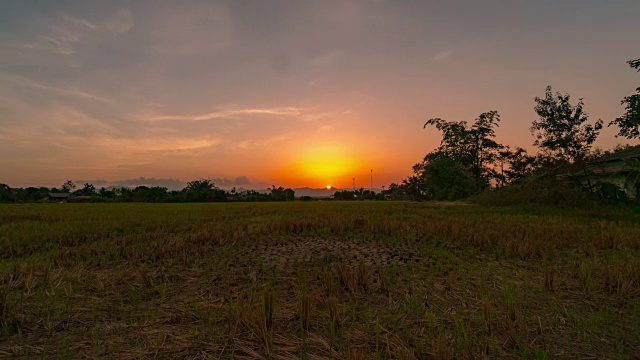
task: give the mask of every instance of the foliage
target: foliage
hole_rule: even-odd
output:
[[[76,187],[76,185],[71,180],[67,180],[64,184],[61,185],[61,192],[66,193],[72,192]]]
[[[414,165],[414,171],[415,177],[413,181],[418,182],[417,189],[423,197],[435,200],[447,200],[452,201],[466,198],[474,193],[474,178],[466,168],[460,163],[445,154],[439,153],[428,154],[423,163]]]
[[[485,206],[538,206],[571,209],[593,209],[599,205],[598,198],[594,198],[590,193],[576,187],[573,182],[553,178],[537,174],[526,178],[525,181],[507,186],[493,189],[489,189],[473,197],[471,201],[477,204]]]
[[[71,198],[66,201],[119,202],[147,202],[151,203],[170,202],[223,202],[227,201],[240,202],[267,201],[290,201],[295,199],[295,193],[294,189],[273,186],[268,193],[251,190],[237,191],[235,188],[229,191],[218,188],[210,179],[199,179],[188,183],[182,191],[170,191],[165,187],[155,186],[151,187],[145,186],[138,186],[132,189],[124,187],[118,188],[101,188],[98,192],[93,184],[85,183],[82,188],[72,192],[76,196],[87,196],[91,199],[77,199]],[[44,202],[49,201],[49,192],[58,193],[59,189],[50,189],[45,187],[37,188],[33,187],[25,188],[12,188],[5,184],[0,184],[0,202],[11,203]],[[75,187],[71,181],[67,181],[61,188],[70,190]]]
[[[499,178],[503,187],[506,183],[515,184],[519,183],[527,177],[531,175],[537,164],[537,160],[535,156],[528,155],[527,151],[523,148],[517,147],[513,150],[508,146],[499,151],[499,159],[501,167]],[[505,163],[508,167],[504,167]]]
[[[186,201],[193,202],[201,202],[219,200],[224,200],[225,192],[215,186],[211,180],[205,179],[201,179],[199,180],[195,180],[187,183],[187,185],[183,191],[184,196]]]
[[[78,195],[87,196],[91,196],[96,194],[96,191],[95,186],[89,183],[85,183],[83,186],[83,188],[75,192]]]
[[[498,151],[503,146],[495,141],[495,129],[500,121],[500,117],[496,110],[481,114],[469,128],[467,121],[449,122],[439,118],[434,118],[427,121],[423,126],[434,125],[442,134],[442,140],[436,153],[444,155],[466,168],[473,176],[475,180],[475,190],[479,191],[489,186],[489,181],[497,175],[492,166],[498,158]]]
[[[640,139],[640,86],[636,90],[636,94],[625,97],[620,103],[625,106],[625,114],[622,116],[617,118],[609,123],[609,126],[614,125],[618,126],[620,132],[615,136],[621,136],[630,139]],[[628,61],[629,66],[640,72],[640,59]]]
[[[347,190],[337,191],[334,194],[334,199],[337,200],[384,200],[385,198],[383,193],[377,193],[371,190],[361,188],[354,191]]]
[[[277,201],[290,201],[295,199],[295,191],[289,188],[285,189],[286,188],[280,187],[276,188],[275,185],[272,185],[271,191],[270,195],[272,200]]]
[[[544,153],[554,160],[566,163],[580,163],[586,158],[602,127],[602,120],[598,120],[593,125],[587,124],[588,116],[584,111],[582,98],[574,107],[570,102],[570,95],[558,92],[554,95],[550,86],[545,89],[545,98],[535,97],[535,112],[539,115],[539,120],[534,120],[530,129],[534,136],[535,140],[534,144]]]

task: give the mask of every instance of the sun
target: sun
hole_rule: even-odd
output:
[[[327,185],[326,188],[328,190],[332,189],[332,186],[331,185]]]

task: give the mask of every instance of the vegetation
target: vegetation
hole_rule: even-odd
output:
[[[556,206],[588,206],[598,201],[622,203],[630,201],[627,193],[617,185],[596,179],[594,184],[594,172],[589,168],[592,161],[608,153],[592,147],[603,126],[602,119],[590,124],[582,99],[572,106],[570,94],[553,93],[551,86],[547,86],[544,97],[536,97],[534,109],[538,117],[530,127],[538,152],[534,157],[521,147],[511,148],[495,141],[495,129],[501,120],[496,110],[481,114],[470,127],[466,121],[450,122],[437,118],[429,119],[423,127],[434,126],[443,134],[440,146],[434,151],[426,155],[423,161],[413,166],[413,174],[404,179],[401,184],[391,184],[385,193],[397,199],[434,200],[461,200],[477,194],[478,203],[507,205],[532,203]],[[609,123],[620,127],[619,135],[629,138],[638,138],[640,94],[623,99],[622,103],[626,105],[627,114]],[[632,189],[638,186],[637,159],[629,159],[627,167],[631,169],[624,187]],[[640,70],[640,59],[629,61],[631,67]],[[625,150],[621,148],[613,151]]]
[[[133,189],[124,187],[108,189],[102,188],[97,192],[94,185],[86,183],[82,189],[76,190],[76,185],[70,180],[66,181],[59,189],[42,187],[12,188],[5,184],[0,184],[0,202],[13,203],[57,201],[49,197],[49,193],[71,193],[77,196],[87,197],[82,199],[83,201],[102,202],[149,202],[153,203],[168,202],[223,202],[228,201],[235,202],[242,201],[246,202],[261,201],[290,201],[295,199],[295,191],[289,188],[278,187],[272,186],[268,194],[252,190],[237,191],[235,188],[229,191],[218,188],[211,180],[205,179],[190,181],[182,191],[169,191],[164,187],[155,187],[139,186]]]
[[[622,136],[631,139],[640,139],[640,87],[638,87],[635,94],[624,98],[621,102],[625,107],[626,113],[622,116],[612,121],[609,125],[615,125],[619,127],[619,131],[618,136]],[[640,59],[627,61],[630,67],[640,72]]]
[[[213,358],[334,359],[565,358],[632,358],[640,356],[640,215],[628,209],[607,208],[592,212],[534,208],[502,209],[452,203],[370,202],[286,202],[242,204],[44,204],[0,205],[0,355],[39,358]]]

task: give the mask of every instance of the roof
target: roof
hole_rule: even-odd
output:
[[[48,193],[48,196],[52,198],[64,199],[68,198],[71,194],[72,193],[50,193],[52,192]]]
[[[589,167],[590,170],[599,175],[604,175],[630,171],[632,167],[628,164],[628,160],[635,159],[640,159],[640,146],[635,146],[610,154],[606,155],[592,161]]]
[[[640,158],[640,145],[632,147],[603,156],[597,159],[592,161],[592,163],[604,163],[609,162],[618,161],[635,158]]]

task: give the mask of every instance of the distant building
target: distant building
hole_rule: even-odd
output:
[[[593,161],[589,167],[590,172],[592,173],[595,180],[601,182],[614,184],[624,191],[631,198],[637,198],[640,191],[640,183],[637,181],[633,182],[628,180],[636,176],[640,170],[640,146],[637,146],[616,152],[612,154],[606,155]]]

